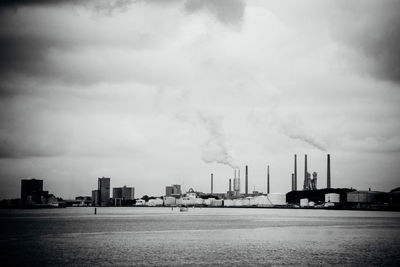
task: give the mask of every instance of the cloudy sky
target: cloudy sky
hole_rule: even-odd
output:
[[[232,166],[249,166],[249,190],[265,191],[266,165],[271,165],[271,192],[286,192],[290,190],[293,167],[293,154],[298,153],[299,189],[303,180],[303,156],[309,154],[309,170],[319,172],[319,187],[326,186],[326,154],[331,153],[333,187],[348,187],[388,191],[400,185],[400,15],[400,1],[254,1],[228,0],[114,1],[23,1],[0,1],[0,198],[18,198],[20,193],[20,179],[34,177],[43,179],[45,189],[64,198],[91,194],[101,176],[111,177],[111,186],[135,186],[137,196],[163,194],[166,185],[176,183],[205,192],[209,191],[210,172],[214,173],[215,191],[224,193],[233,174]]]

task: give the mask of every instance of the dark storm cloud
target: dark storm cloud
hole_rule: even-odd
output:
[[[394,1],[346,1],[341,3],[336,11],[334,20],[338,23],[339,27],[336,27],[334,31],[335,36],[361,54],[367,57],[370,61],[370,66],[366,70],[379,79],[400,82],[400,18],[399,14],[400,6],[400,1],[392,0]],[[361,69],[366,66],[360,66]]]
[[[13,137],[12,141],[10,138],[0,138],[0,158],[11,158],[18,159],[16,158],[39,157],[49,157],[63,155],[64,151],[60,148],[54,148],[53,144],[39,143],[35,143],[35,140],[32,142],[25,141],[25,138],[17,141]]]
[[[44,39],[40,37],[17,35],[16,34],[8,35],[0,33],[0,77],[4,79],[4,78],[16,73],[23,73],[29,75],[51,74],[51,67],[45,63],[47,51],[51,47],[61,45],[61,43],[57,43],[53,40]]]
[[[242,20],[244,14],[245,6],[244,2],[240,0],[220,0],[216,1],[212,0],[187,0],[185,4],[185,10],[188,12],[207,11],[214,15],[221,22],[231,24],[236,24]]]
[[[98,1],[92,1],[70,0],[0,0],[0,5],[4,7],[13,7],[11,8],[18,7],[27,6],[52,5],[56,5],[69,4],[67,5],[75,4],[84,5],[90,2],[97,2],[98,6],[119,7],[123,6],[136,1],[126,0],[120,0],[106,1],[102,0]]]

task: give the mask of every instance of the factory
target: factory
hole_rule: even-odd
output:
[[[227,179],[228,184],[227,186],[228,190],[224,193],[216,193],[214,189],[214,184],[216,176],[212,172],[210,175],[210,189],[209,193],[204,193],[191,188],[186,192],[182,192],[181,185],[175,184],[169,185],[165,187],[165,195],[161,197],[150,197],[146,196],[141,199],[134,199],[134,188],[125,187],[119,187],[113,188],[113,193],[112,204],[118,206],[125,201],[130,201],[129,205],[157,207],[163,206],[172,207],[178,206],[183,207],[219,207],[236,208],[240,207],[249,208],[302,208],[306,209],[315,208],[338,209],[375,209],[400,210],[400,188],[395,189],[388,193],[369,190],[360,191],[350,188],[333,188],[331,176],[331,156],[327,153],[326,160],[326,187],[318,188],[321,184],[321,178],[316,171],[310,171],[309,159],[306,153],[304,156],[304,167],[302,188],[298,191],[298,169],[297,154],[295,154],[293,165],[294,168],[291,174],[291,192],[285,193],[271,192],[270,184],[271,182],[270,165],[266,165],[266,193],[254,191],[249,192],[249,165],[244,165],[244,182],[242,185],[240,167],[233,167],[233,175]],[[98,189],[93,191],[92,200],[94,206],[102,206],[111,205],[110,200],[110,178],[98,178]]]
[[[43,190],[43,180],[33,179],[21,179],[21,198],[19,202],[21,206],[33,206],[37,207],[45,205],[50,206],[79,206],[149,206],[153,207],[162,206],[172,207],[176,206],[197,207],[241,207],[248,208],[252,207],[261,208],[302,208],[306,209],[315,208],[338,209],[392,210],[400,210],[400,187],[388,192],[375,191],[370,189],[358,191],[352,188],[333,188],[331,174],[331,154],[326,154],[326,187],[318,188],[321,184],[321,178],[316,171],[310,171],[309,159],[306,153],[304,157],[304,167],[302,189],[298,191],[298,169],[297,154],[294,154],[293,171],[291,175],[291,192],[285,193],[271,192],[270,184],[271,180],[270,165],[266,165],[266,193],[255,191],[249,192],[249,165],[244,165],[244,188],[242,188],[240,167],[234,166],[233,175],[227,179],[227,191],[222,193],[216,193],[214,187],[215,175],[211,172],[210,179],[210,193],[204,193],[190,188],[186,193],[182,193],[181,185],[173,184],[165,187],[165,195],[160,197],[144,196],[140,199],[134,199],[135,187],[113,187],[112,195],[110,199],[110,178],[106,177],[98,178],[97,189],[92,191],[92,196],[79,197],[75,200],[61,202],[52,195]],[[2,206],[13,206],[8,204],[3,201]]]
[[[327,154],[326,165],[326,188],[318,188],[318,174],[315,172],[310,173],[309,168],[307,155],[304,155],[304,177],[302,190],[297,190],[297,155],[294,155],[294,170],[291,176],[291,191],[287,193],[270,193],[270,166],[267,164],[266,190],[266,194],[256,192],[250,193],[248,189],[249,179],[249,169],[247,164],[245,167],[245,182],[244,195],[241,191],[240,168],[234,167],[233,178],[228,178],[228,191],[225,193],[214,193],[214,173],[211,174],[210,194],[206,194],[189,189],[189,191],[181,197],[177,196],[173,197],[165,196],[163,206],[173,206],[226,207],[266,207],[289,208],[324,208],[347,209],[369,209],[378,207],[381,208],[387,206],[389,202],[390,207],[399,206],[400,190],[389,193],[370,191],[356,191],[355,189],[341,188],[331,188],[331,159],[330,154]]]
[[[304,157],[304,177],[303,190],[299,191],[297,189],[297,155],[294,155],[294,171],[292,174],[292,191],[287,193],[286,196],[287,203],[288,203],[297,207],[314,207],[316,206],[321,207],[322,204],[324,208],[325,207],[336,207],[343,206],[346,202],[347,196],[347,192],[356,191],[352,189],[340,188],[331,188],[331,176],[330,154],[327,155],[327,181],[326,188],[320,189],[317,188],[317,173],[313,171],[312,179],[308,169],[308,159],[306,154]]]
[[[400,190],[393,192],[390,196],[386,193],[371,191],[356,191],[355,189],[341,188],[331,188],[331,161],[330,154],[327,154],[326,173],[326,188],[318,188],[318,173],[309,171],[308,159],[307,155],[304,155],[304,177],[302,190],[297,190],[297,155],[294,155],[294,170],[291,176],[291,191],[287,193],[271,193],[270,184],[271,179],[270,172],[270,165],[266,165],[266,194],[254,191],[251,194],[248,187],[249,183],[249,167],[245,164],[244,189],[242,192],[241,183],[240,167],[233,168],[233,176],[228,179],[228,190],[224,193],[216,193],[214,189],[214,183],[215,175],[211,172],[210,179],[210,193],[203,193],[190,188],[187,192],[182,194],[180,185],[176,185],[167,186],[165,196],[160,198],[154,198],[144,203],[141,202],[137,205],[154,206],[162,206],[211,207],[241,207],[248,208],[252,207],[265,208],[308,208],[361,209],[359,208],[368,209],[372,207],[381,207],[387,203],[395,204],[399,206]]]

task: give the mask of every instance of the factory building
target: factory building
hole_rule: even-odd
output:
[[[166,186],[166,192],[165,194],[166,196],[179,197],[182,195],[181,189],[181,185],[174,184],[170,186]]]
[[[347,193],[356,190],[344,188],[340,189],[326,188],[324,189],[296,191],[294,191],[288,192],[286,195],[286,199],[287,203],[292,204],[300,205],[300,200],[303,199],[308,199],[308,201],[311,201],[315,203],[324,203],[325,201],[325,195],[327,194],[334,193],[339,195],[339,198],[342,204],[347,201]]]
[[[371,208],[371,205],[389,203],[388,194],[384,192],[374,191],[369,191],[357,191],[349,192],[347,193],[347,197],[348,207],[351,208]]]

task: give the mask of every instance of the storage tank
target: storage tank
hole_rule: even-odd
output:
[[[229,199],[225,199],[224,202],[224,206],[226,207],[230,207],[234,206],[233,200]]]
[[[307,207],[309,205],[309,201],[308,198],[302,198],[304,199],[300,199],[300,206],[303,207]]]
[[[149,200],[147,205],[150,206],[162,206],[163,204],[163,200],[159,198],[155,198],[157,199],[151,199]]]
[[[340,203],[340,194],[334,193],[328,193],[326,194],[325,195],[325,202],[328,203],[328,202],[335,203]]]
[[[196,206],[200,206],[204,205],[205,201],[204,199],[200,198],[196,198],[195,200],[195,204]]]
[[[243,206],[243,202],[242,199],[235,199],[234,202],[234,206],[239,206],[237,207]]]
[[[204,200],[204,204],[208,206],[211,206],[212,201],[216,199],[214,198],[209,198]]]
[[[270,202],[270,204],[275,205],[285,205],[286,203],[286,194],[280,193],[271,193],[267,195],[267,196]]]
[[[333,207],[336,205],[332,202],[326,202],[325,204],[324,202],[324,207],[327,208]]]
[[[260,196],[256,197],[257,201],[257,206],[262,207],[272,206],[272,204],[268,197],[263,195],[264,196]]]
[[[246,198],[242,199],[242,206],[250,206],[250,199],[249,198]]]
[[[316,204],[312,201],[311,200],[308,204],[309,207],[314,207],[315,205]]]
[[[250,197],[248,198],[249,200],[249,206],[256,206],[257,204],[257,202],[256,199],[257,201],[256,197]]]

